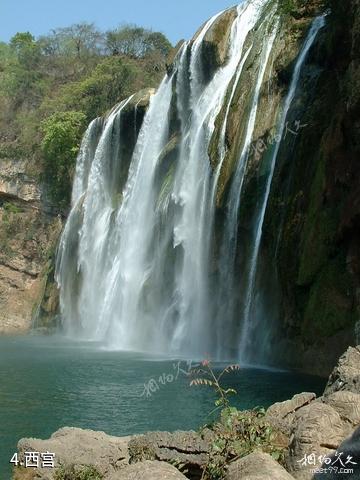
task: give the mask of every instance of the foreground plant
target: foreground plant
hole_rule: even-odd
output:
[[[55,476],[55,480],[102,480],[103,477],[94,466],[89,465],[85,466],[77,467],[73,465],[73,466],[64,467],[60,467],[56,472]]]
[[[204,429],[203,433],[211,431],[212,440],[210,448],[209,459],[203,470],[201,480],[221,480],[225,478],[227,467],[230,463],[249,454],[255,450],[260,450],[270,454],[274,459],[282,463],[286,445],[281,441],[281,437],[266,420],[264,408],[255,408],[251,410],[242,411],[230,406],[229,396],[237,393],[235,389],[225,387],[220,383],[225,374],[239,370],[239,365],[231,365],[225,368],[219,375],[215,374],[210,361],[207,360],[201,363],[203,368],[193,370],[191,374],[202,375],[202,377],[193,379],[190,384],[197,386],[202,385],[211,387],[217,395],[215,403],[217,409],[222,409],[218,420]]]
[[[233,364],[228,366],[221,371],[219,375],[216,376],[214,369],[212,367],[210,360],[204,360],[201,364],[203,368],[197,369],[192,369],[190,373],[192,375],[204,375],[198,378],[194,378],[190,383],[191,386],[196,386],[203,385],[211,387],[214,391],[218,398],[216,399],[215,404],[216,407],[214,411],[220,408],[225,408],[230,406],[229,396],[233,394],[237,394],[237,391],[232,388],[226,388],[222,386],[221,381],[223,376],[232,372],[239,370],[240,366],[237,364]]]
[[[283,462],[285,445],[281,442],[279,435],[266,420],[265,415],[265,409],[261,408],[257,408],[246,411],[241,411],[233,407],[228,407],[222,410],[219,421],[213,424],[211,428],[214,435],[208,462],[204,469],[202,479],[213,480],[219,480],[224,478],[227,467],[230,463],[251,453],[257,449],[270,454],[276,461]]]

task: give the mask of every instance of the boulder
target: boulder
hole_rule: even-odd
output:
[[[30,438],[23,438],[18,443],[19,460],[23,461],[24,457],[24,452],[50,452],[55,454],[54,462],[56,467],[62,466],[67,468],[74,465],[78,466],[91,466],[95,467],[97,471],[103,475],[114,473],[119,468],[123,465],[128,463],[128,443],[131,437],[114,437],[100,431],[85,430],[78,428],[74,428],[64,427],[53,434],[49,439],[45,440]],[[37,473],[39,478],[43,479],[52,478],[53,470],[38,469]]]
[[[157,164],[155,175],[161,182],[167,174],[177,158],[179,152],[180,144],[180,137],[177,135],[173,135],[168,142],[164,147],[160,154]]]
[[[168,480],[186,480],[186,477],[178,470],[173,466],[164,462],[154,461],[145,461],[130,465],[123,468],[115,473],[105,477],[104,480]]]
[[[296,395],[291,399],[283,402],[279,402],[274,404],[269,407],[266,413],[266,420],[275,428],[284,434],[290,436],[291,431],[294,418],[297,411],[301,408],[309,404],[316,399],[316,393],[302,393]]]
[[[133,437],[129,443],[130,463],[147,460],[156,460],[163,461],[174,464],[181,464],[188,470],[190,478],[200,478],[203,467],[208,461],[211,443],[211,432],[205,433],[203,437],[193,431],[178,431],[173,433],[165,432],[154,432]]]
[[[225,479],[228,480],[294,480],[294,478],[278,463],[267,453],[259,452],[255,452],[236,461],[229,466]]]
[[[313,455],[318,459],[321,455],[330,455],[334,452],[345,437],[349,434],[352,429],[347,423],[342,420],[338,412],[330,406],[320,401],[315,401],[297,411],[294,419],[289,450],[286,456],[286,468],[296,479],[309,480],[313,477],[311,471],[315,467],[305,460],[308,456]]]
[[[145,88],[135,93],[124,109],[124,111],[130,111],[136,108],[139,109],[141,108],[146,110],[148,108],[150,101],[151,97],[155,94],[156,90],[153,88]]]
[[[347,351],[341,356],[338,363],[330,375],[329,379],[324,392],[324,396],[329,395],[337,391],[347,391],[360,394],[360,346],[355,347],[349,347]]]
[[[355,427],[360,425],[360,394],[355,393],[346,391],[339,391],[323,397],[322,400],[325,403],[329,405],[338,412],[341,418],[350,424]]]
[[[336,454],[330,456],[332,462],[323,464],[322,467],[324,470],[333,464],[335,466],[342,467],[341,462],[344,466],[344,468],[353,470],[350,472],[341,474],[339,471],[339,476],[336,474],[331,475],[331,473],[321,471],[315,474],[313,478],[315,480],[331,480],[334,478],[338,478],[342,476],[354,480],[358,480],[360,477],[360,427],[356,431],[339,446]]]
[[[216,71],[220,67],[225,64],[228,57],[229,43],[232,25],[237,15],[237,11],[235,7],[227,10],[215,20],[204,36],[202,48],[202,55],[204,63],[204,70],[210,78]]]

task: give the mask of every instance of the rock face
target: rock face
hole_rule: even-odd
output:
[[[141,436],[135,436],[129,443],[129,453],[131,461],[157,460],[184,465],[184,469],[188,471],[192,479],[201,478],[202,468],[207,463],[210,450],[210,439],[206,437],[201,437],[197,432],[183,432],[179,431],[174,433],[162,432],[154,432]]]
[[[359,370],[359,349],[357,347],[348,349],[340,358],[330,377],[322,397],[316,399],[315,394],[307,393],[296,395],[290,400],[270,406],[266,413],[266,418],[273,427],[281,431],[289,439],[289,446],[285,459],[285,467],[296,479],[309,480],[313,477],[312,470],[321,467],[321,458],[333,456],[335,451],[343,451],[343,440],[350,435],[360,423],[360,395],[356,392]],[[356,442],[352,441],[352,448],[360,450]],[[347,447],[345,442],[344,452]],[[307,460],[313,456],[313,460]]]
[[[267,453],[259,452],[255,452],[231,464],[226,475],[226,480],[290,480],[295,479]]]
[[[284,434],[290,437],[292,425],[298,410],[307,405],[314,400],[315,400],[316,396],[314,393],[303,393],[295,395],[292,399],[283,402],[277,403],[269,407],[266,413],[266,418],[269,423]]]
[[[280,329],[285,335],[288,347],[279,361],[285,360],[293,366],[324,375],[330,371],[339,355],[350,345],[355,345],[355,326],[359,319],[360,254],[359,247],[359,184],[356,180],[359,176],[359,82],[360,74],[359,51],[359,32],[360,6],[357,0],[345,3],[332,0],[327,5],[331,7],[331,13],[327,18],[327,26],[320,35],[310,55],[295,110],[289,118],[289,122],[300,121],[300,125],[308,125],[297,131],[293,138],[287,137],[287,147],[279,156],[273,183],[267,221],[264,230],[264,239],[267,249],[273,252],[277,245],[279,282],[282,293]],[[338,73],[335,77],[332,73],[335,69]],[[312,5],[316,2],[305,2]]]
[[[216,71],[220,67],[224,64],[227,58],[232,24],[237,15],[236,8],[231,8],[218,17],[214,23],[207,32],[204,38],[203,48],[204,68],[204,72],[211,77]]]
[[[62,228],[62,223],[61,219],[45,212],[42,207],[40,200],[41,192],[37,183],[28,171],[27,163],[21,160],[1,159],[0,174],[0,334],[8,333],[25,333],[30,329],[36,312],[35,308],[40,302],[45,290],[46,281],[50,267],[49,262],[55,248],[57,238]],[[45,307],[52,310],[51,314],[55,313],[57,307],[56,302],[50,303]]]
[[[1,159],[0,178],[0,192],[8,194],[27,202],[37,202],[40,200],[41,194],[39,187],[33,178],[27,173],[27,165],[25,161],[18,159]]]
[[[360,395],[349,391],[339,391],[323,397],[323,401],[330,406],[339,413],[340,417],[354,427],[360,425]]]
[[[312,465],[303,465],[301,461],[305,456],[315,454],[316,458],[323,456],[332,454],[337,448],[344,438],[351,433],[352,429],[342,420],[338,412],[328,405],[316,401],[300,409],[296,415],[291,433],[291,440],[289,448],[289,452],[286,461],[287,468],[297,479],[306,479],[311,478],[311,473]]]
[[[163,462],[155,461],[144,461],[144,462],[127,466],[114,474],[106,477],[105,480],[169,480],[184,480],[187,478],[173,466]]]
[[[20,440],[18,445],[19,457],[23,458],[24,452],[28,451],[43,452],[49,451],[55,454],[55,467],[76,465],[77,467],[82,466],[93,466],[101,475],[109,475],[113,473],[122,466],[128,463],[128,454],[127,445],[130,437],[122,437],[122,438],[110,436],[102,432],[65,427],[57,431],[47,440],[42,440],[27,438]],[[36,473],[42,478],[51,475],[55,471],[51,469],[39,469]]]
[[[330,375],[324,394],[329,395],[335,392],[342,391],[347,391],[360,394],[360,347],[355,348],[351,347],[340,358],[338,364]]]

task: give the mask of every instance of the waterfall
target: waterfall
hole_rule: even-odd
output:
[[[302,68],[311,47],[319,31],[325,25],[325,17],[322,16],[315,19],[309,32],[295,66],[290,86],[280,117],[277,130],[277,135],[280,140],[276,142],[270,161],[270,169],[266,183],[265,192],[262,199],[260,208],[255,225],[255,238],[252,244],[252,249],[250,257],[250,271],[246,286],[245,303],[240,341],[240,360],[246,361],[252,353],[248,351],[253,347],[252,336],[258,327],[251,319],[251,308],[253,303],[255,282],[257,270],[260,245],[261,243],[264,220],[277,159],[285,129],[287,116],[295,95],[298,85]]]
[[[220,319],[224,319],[232,325],[232,317],[234,313],[234,304],[233,299],[235,295],[233,284],[237,241],[238,215],[241,195],[247,163],[250,153],[250,147],[256,120],[257,111],[261,87],[263,83],[265,73],[276,35],[277,27],[275,27],[271,33],[270,38],[266,38],[263,44],[262,58],[259,70],[247,124],[244,143],[234,176],[229,197],[228,213],[224,231],[224,237],[220,260],[220,283],[221,293],[220,297],[221,301],[218,314],[219,320],[217,323],[220,328],[218,332],[218,350],[217,355],[221,358],[225,355],[230,354],[226,351],[228,342],[229,328],[225,328]],[[224,303],[224,297],[227,299]]]
[[[174,197],[176,205],[180,208],[180,213],[175,225],[175,246],[181,246],[183,250],[183,259],[181,267],[176,273],[176,284],[175,293],[179,306],[179,320],[173,335],[173,344],[176,350],[187,344],[190,352],[202,353],[213,350],[213,335],[209,328],[209,320],[212,315],[212,303],[209,297],[209,261],[211,241],[213,212],[213,197],[216,185],[212,177],[208,157],[209,144],[214,128],[215,121],[223,105],[227,91],[235,75],[237,80],[248,53],[243,51],[245,40],[261,15],[263,2],[249,2],[238,7],[238,15],[232,26],[230,41],[229,59],[227,65],[217,72],[205,88],[201,85],[201,68],[200,57],[202,41],[206,33],[217,17],[210,20],[206,25],[191,47],[190,76],[190,118],[183,120],[183,133],[175,185]],[[177,91],[181,91],[180,84]]]
[[[59,244],[56,268],[56,279],[60,288],[60,303],[63,329],[68,336],[101,342],[108,348],[157,352],[199,357],[207,353],[222,359],[235,355],[247,349],[252,333],[250,317],[262,229],[279,146],[273,154],[265,191],[257,217],[244,296],[247,300],[241,318],[237,318],[234,298],[237,282],[235,265],[238,247],[238,224],[244,180],[248,166],[250,148],[256,126],[259,104],[269,78],[279,26],[275,3],[270,0],[243,1],[237,8],[217,14],[208,21],[191,41],[184,42],[177,54],[172,71],[165,76],[156,93],[151,93],[147,109],[141,113],[141,97],[134,95],[113,108],[104,119],[96,119],[89,126],[84,136],[77,161],[72,197],[72,206]],[[217,199],[220,179],[228,161],[227,131],[234,102],[238,101],[239,91],[247,99],[241,128],[244,132],[227,197],[228,202],[219,251],[215,238],[215,219],[218,213]],[[210,36],[225,13],[233,13],[226,59],[208,76],[206,69],[206,45]],[[279,134],[283,133],[286,116],[295,93],[302,65],[320,27],[315,21],[297,61],[291,85],[278,124]],[[213,165],[210,158],[210,147],[217,134],[217,164]],[[254,72],[254,80],[249,89],[241,83],[248,71]]]

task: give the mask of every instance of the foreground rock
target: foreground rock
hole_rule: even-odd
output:
[[[332,480],[332,478],[339,478],[344,477],[349,478],[352,480],[359,480],[360,478],[360,428],[358,428],[351,437],[347,438],[338,448],[338,455],[342,455],[342,461],[344,465],[345,469],[349,469],[353,471],[347,473],[346,474],[344,470],[343,473],[339,472],[339,477],[337,474],[336,476],[322,472],[318,472],[314,475],[313,480]],[[331,462],[337,465],[339,464],[338,459],[335,454],[331,456]],[[326,464],[322,466],[326,468]]]
[[[174,433],[162,432],[154,432],[141,436],[134,436],[129,443],[129,454],[132,461],[157,460],[180,465],[188,472],[187,475],[191,478],[201,478],[203,468],[208,461],[210,449],[210,431],[209,437],[205,436],[204,438],[195,432],[183,432],[179,431]]]
[[[106,477],[106,480],[160,480],[158,479],[167,480],[186,480],[186,477],[173,466],[164,462],[156,461],[145,461],[143,462],[127,466],[114,474]]]
[[[294,420],[291,435],[291,439],[288,453],[286,457],[286,468],[298,479],[309,479],[313,476],[311,470],[315,468],[311,463],[304,461],[307,457],[314,454],[316,459],[330,455],[337,449],[339,445],[352,431],[347,423],[342,420],[338,412],[330,406],[318,401],[315,401],[299,410]]]
[[[296,412],[301,408],[307,405],[311,402],[316,399],[316,395],[313,393],[303,393],[295,395],[291,400],[276,403],[268,408],[266,413],[266,417],[270,424],[284,434],[290,436],[291,432],[292,424],[295,418]]]
[[[102,475],[109,475],[128,463],[128,450],[127,446],[130,437],[116,437],[108,435],[103,432],[66,427],[57,431],[47,440],[42,440],[31,438],[25,438],[19,441],[18,446],[19,457],[23,462],[24,453],[29,451],[38,452],[48,452],[55,453],[55,467],[63,466],[68,467],[73,465],[80,466],[93,466]],[[53,478],[53,470],[42,469],[38,469],[34,478],[38,478],[42,479]]]
[[[317,399],[314,393],[305,393],[296,395],[290,400],[272,405],[267,411],[266,417],[273,427],[279,430],[288,437],[289,446],[285,456],[285,468],[298,480],[309,480],[313,478],[313,469],[321,467],[323,457],[331,457],[340,446],[344,439],[350,436],[356,427],[360,425],[360,396],[358,392],[360,367],[360,352],[359,347],[354,348],[350,347],[340,358],[338,363],[331,374],[323,395]],[[308,459],[313,456],[314,464]]]
[[[329,395],[322,397],[322,401],[335,409],[339,413],[340,417],[352,427],[360,426],[360,395],[352,392],[346,391],[340,391]]]
[[[293,480],[294,478],[268,454],[261,452],[255,452],[231,464],[226,475],[226,480]]]
[[[356,347],[349,347],[347,351],[341,356],[337,365],[331,374],[323,395],[329,395],[332,393],[339,391],[347,391],[360,394],[360,346]]]

